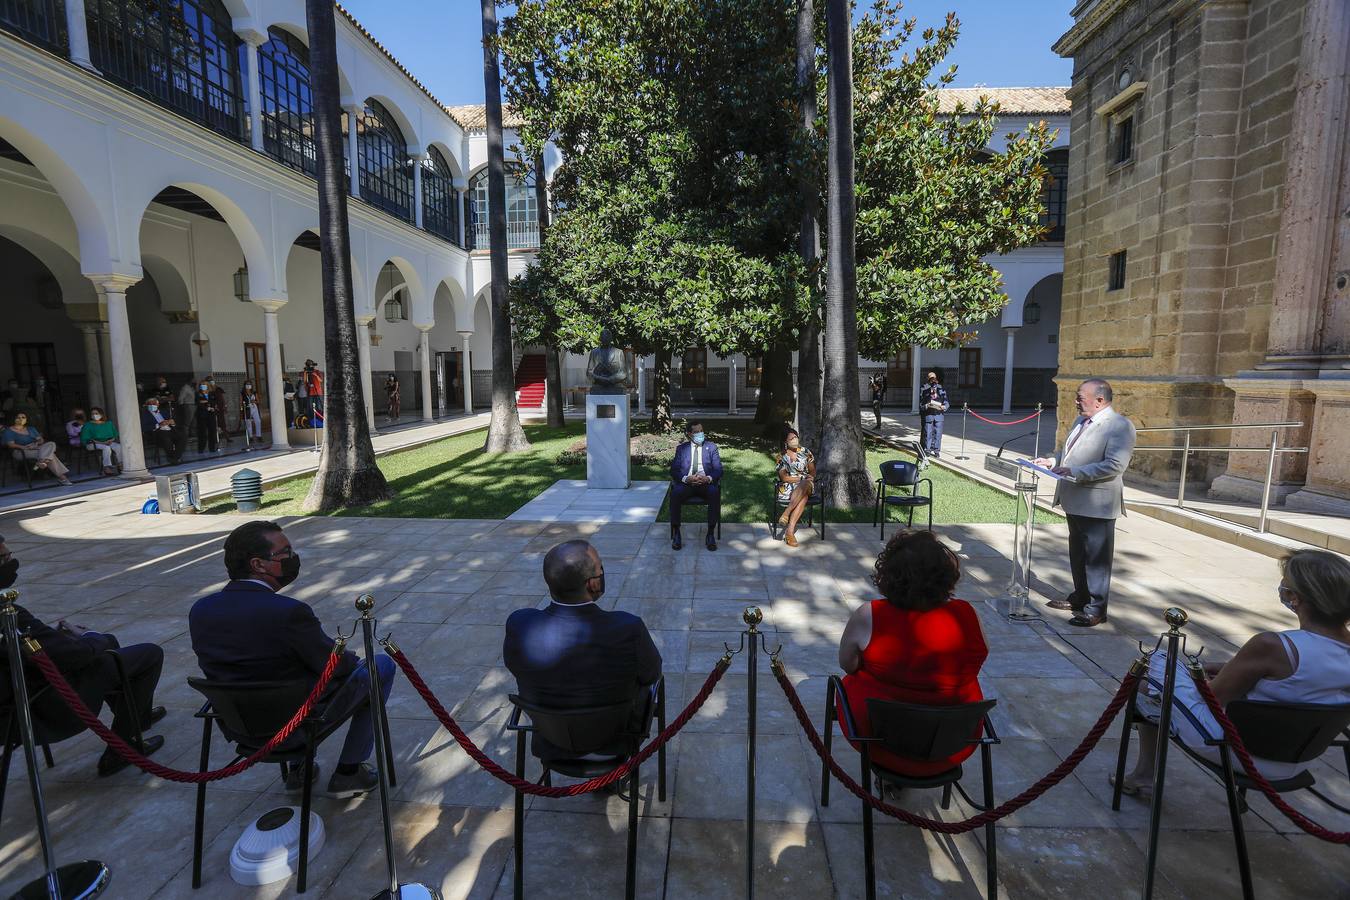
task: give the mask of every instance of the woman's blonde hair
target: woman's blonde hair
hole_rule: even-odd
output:
[[[1320,622],[1340,627],[1350,621],[1350,562],[1335,553],[1322,550],[1309,549],[1295,551],[1281,560],[1281,569],[1292,592],[1309,605],[1311,617]]]

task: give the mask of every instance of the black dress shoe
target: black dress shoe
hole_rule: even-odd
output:
[[[99,777],[109,777],[131,765],[113,750],[109,748],[103,752],[98,762],[97,771]],[[150,756],[164,745],[164,737],[155,735],[145,738],[141,746],[137,748],[143,756]]]
[[[1098,615],[1088,615],[1080,612],[1072,617],[1069,622],[1069,625],[1086,628],[1095,627],[1108,621],[1105,613]]]
[[[1070,595],[1062,599],[1050,600],[1045,605],[1049,608],[1057,610],[1070,611],[1076,611],[1082,607],[1075,606],[1071,598],[1075,595]]]
[[[681,550],[683,545],[682,537],[679,531],[672,532],[672,539],[671,543],[674,550]]]
[[[709,535],[706,539],[705,544],[707,550],[712,551],[717,551],[717,545],[713,536]]]
[[[147,728],[162,720],[167,714],[167,709],[163,706],[153,706],[149,713],[148,721],[143,724],[142,729]]]

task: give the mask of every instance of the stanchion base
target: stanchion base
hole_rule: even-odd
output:
[[[1005,594],[988,601],[989,605],[998,613],[1011,621],[1022,622],[1041,620],[1041,616],[1030,608],[1030,598],[1026,595]]]
[[[971,456],[962,455],[958,455],[953,458],[955,459],[965,461],[971,459]]]
[[[58,867],[56,874],[60,889],[60,896],[65,900],[83,900],[97,896],[103,892],[109,882],[111,874],[107,866],[96,860],[86,860]],[[27,884],[12,896],[21,900],[47,900],[49,896],[47,878],[45,875]]]
[[[392,892],[386,889],[373,896],[371,900],[441,900],[440,894],[432,888],[415,882],[400,884],[397,892]]]

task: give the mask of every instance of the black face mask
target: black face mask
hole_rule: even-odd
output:
[[[594,599],[597,600],[604,595],[606,587],[605,586],[605,576],[603,572],[598,576],[599,584],[599,591]]]
[[[297,554],[277,561],[281,570],[275,578],[282,589],[297,579],[301,566],[300,556]]]
[[[19,567],[19,563],[18,559],[12,558],[0,565],[0,589],[6,589],[13,585],[17,579],[17,574]]]

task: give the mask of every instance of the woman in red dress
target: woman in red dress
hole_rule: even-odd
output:
[[[966,704],[984,699],[977,677],[988,651],[976,612],[967,602],[952,596],[961,574],[958,557],[929,531],[903,531],[891,539],[876,560],[873,579],[884,599],[873,600],[855,610],[848,621],[839,646],[839,662],[846,674],[843,680],[846,700],[862,737],[871,734],[866,702],[868,697],[938,706]],[[948,770],[972,754],[976,743],[950,757],[939,761],[913,760],[873,747],[870,758],[879,765],[907,775],[922,777]]]

